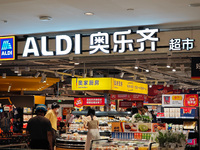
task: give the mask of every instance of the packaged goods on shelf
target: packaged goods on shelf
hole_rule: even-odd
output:
[[[92,144],[92,150],[148,150],[149,148],[149,142],[147,141],[129,141],[113,140],[112,142],[108,142],[105,140],[102,141],[100,140],[96,141],[93,141]],[[158,144],[153,144],[151,148],[151,150],[158,150]]]

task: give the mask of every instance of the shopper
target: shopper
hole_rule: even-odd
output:
[[[59,111],[60,106],[59,105],[59,104],[55,102],[51,105],[51,109],[47,111],[47,112],[45,116],[46,118],[50,120],[52,126],[53,138],[53,146],[55,146],[56,137],[57,129],[57,115]]]
[[[95,115],[95,110],[90,108],[88,111],[87,117],[84,118],[84,127],[88,129],[87,138],[85,146],[85,150],[89,150],[90,148],[90,146],[91,140],[95,140],[100,139],[99,128],[99,123],[96,116]]]
[[[154,110],[151,110],[150,112],[152,116],[152,123],[157,123],[157,121],[156,116]]]
[[[144,108],[139,108],[137,109],[138,113],[135,113],[132,115],[131,122],[134,123],[139,121],[142,122],[142,115],[145,115],[145,111],[146,112]],[[135,112],[136,112],[136,111],[135,110]]]
[[[148,107],[146,106],[144,106],[145,111],[145,115],[148,116],[149,116],[149,117],[152,121],[152,114],[148,111]]]
[[[36,112],[37,116],[32,118],[28,121],[27,129],[27,133],[30,134],[30,138],[31,140],[30,145],[31,149],[48,149],[52,150],[53,149],[52,144],[52,129],[50,121],[46,118],[44,116],[47,110],[45,105],[41,104],[39,104],[36,108]]]

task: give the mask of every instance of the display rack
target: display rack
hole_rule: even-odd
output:
[[[199,143],[200,136],[199,133],[200,130],[199,123],[200,125],[199,120],[199,115],[200,117],[199,112],[200,114],[199,110],[199,107],[195,107],[197,110],[197,116],[193,117],[157,117],[157,121],[159,122],[160,120],[162,123],[166,123],[170,124],[168,123],[179,124],[183,124],[184,121],[196,121],[197,123],[197,128],[193,129],[195,130],[189,130],[187,128],[187,131],[189,131],[189,138],[188,136],[189,140],[191,138],[197,138],[197,144],[195,145],[190,145],[188,146],[187,144],[187,148],[188,150],[191,146],[192,148],[192,150],[200,150]],[[166,107],[162,107],[162,111],[165,108],[177,108],[175,107],[168,107],[164,106]]]

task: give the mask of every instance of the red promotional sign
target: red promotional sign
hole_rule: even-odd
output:
[[[101,106],[105,105],[105,98],[103,97],[89,97],[87,98],[74,98],[74,105],[75,107],[90,106]]]
[[[186,94],[184,100],[184,106],[191,106],[195,107],[198,106],[198,94]]]
[[[84,98],[84,106],[101,106],[105,105],[105,98],[103,97],[90,97],[88,98]]]
[[[145,95],[139,94],[111,94],[110,97],[111,100],[115,100],[120,99],[130,100],[137,101],[137,100],[141,101],[142,99],[142,102],[145,98]]]
[[[74,98],[74,107],[82,107],[83,105],[83,100],[84,102],[83,98]]]
[[[124,107],[125,108],[132,107],[132,103],[134,102],[131,101],[120,101],[119,103],[119,107]]]

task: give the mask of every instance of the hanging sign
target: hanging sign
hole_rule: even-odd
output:
[[[104,106],[105,104],[105,98],[103,97],[90,97],[88,98],[82,98],[84,99],[83,104],[85,106]]]
[[[90,106],[104,106],[105,104],[105,98],[103,97],[89,97],[87,98],[74,98],[74,105],[75,107]]]
[[[198,98],[198,94],[186,94],[184,100],[184,106],[189,106],[198,107],[198,100],[199,102]]]
[[[5,37],[0,37],[0,60],[15,60],[15,36],[7,36]]]
[[[200,79],[200,57],[193,57],[191,61],[191,79],[198,80]]]
[[[123,92],[131,93],[148,94],[148,86],[147,84],[130,81],[120,79],[112,78],[73,78],[72,81],[72,90],[82,90],[80,91],[86,90],[84,91],[90,90],[94,91],[97,90],[101,91],[103,90]]]
[[[132,107],[132,103],[134,102],[130,101],[120,101],[119,103],[119,107],[130,108]]]
[[[120,99],[129,100],[135,101],[140,100],[138,101],[145,100],[145,95],[139,94],[111,94],[110,97],[111,100],[116,100]]]
[[[78,107],[78,108],[83,106],[83,98],[74,98],[74,107]]]

